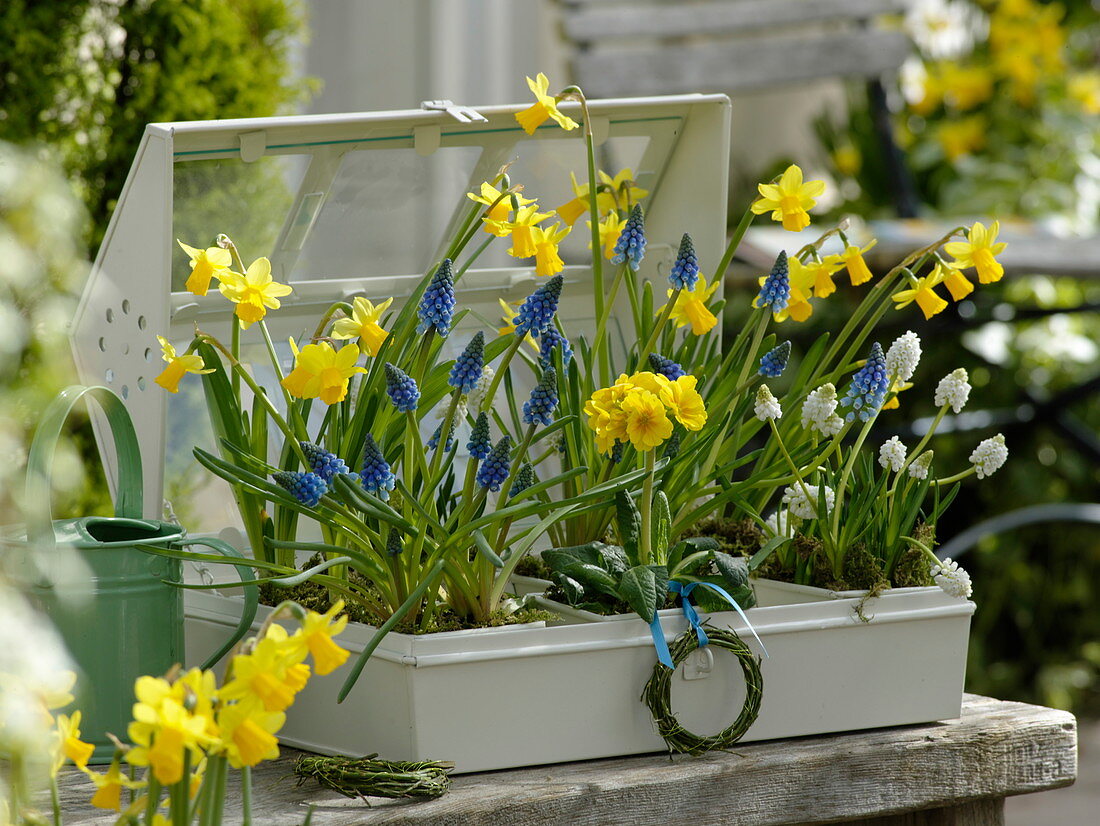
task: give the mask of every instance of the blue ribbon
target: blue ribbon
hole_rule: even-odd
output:
[[[695,633],[700,647],[704,647],[709,643],[709,639],[700,621],[699,614],[690,599],[690,594],[696,587],[701,585],[715,592],[733,607],[745,622],[749,630],[760,645],[765,657],[769,656],[766,648],[744,612],[734,599],[720,586],[705,582],[694,582],[683,584],[676,581],[669,581],[667,590],[680,596],[682,611],[690,626]],[[650,623],[650,628],[659,661],[668,668],[674,668],[670,652],[660,622],[659,612],[655,610],[653,619]]]

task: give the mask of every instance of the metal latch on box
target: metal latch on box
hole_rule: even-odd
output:
[[[485,117],[471,107],[459,105],[448,99],[439,100],[423,101],[420,107],[425,110],[437,110],[445,112],[460,123],[487,122]]]

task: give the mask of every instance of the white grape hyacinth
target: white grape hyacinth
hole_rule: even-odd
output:
[[[999,433],[997,435],[981,442],[970,455],[969,460],[973,465],[979,479],[983,479],[995,473],[1007,461],[1008,451],[1004,436]]]
[[[817,506],[821,495],[818,486],[796,484],[785,488],[782,501],[792,515],[801,519],[808,519],[817,518]],[[835,492],[830,488],[824,485],[825,506],[827,511],[831,511],[835,502]]]
[[[934,404],[938,407],[950,405],[954,413],[959,414],[966,404],[971,390],[971,386],[968,380],[968,372],[963,368],[958,368],[943,378],[937,386],[934,396]]]
[[[922,480],[927,479],[932,461],[935,451],[927,450],[910,463],[908,470],[909,476],[915,479]]]
[[[802,407],[801,420],[803,428],[814,430],[826,436],[835,436],[843,426],[843,420],[835,413],[838,403],[838,399],[835,386],[831,383],[827,383],[809,393]]]
[[[495,371],[493,367],[486,365],[483,368],[482,373],[473,390],[468,394],[467,399],[469,408],[475,411],[479,410],[495,376]]]
[[[771,537],[780,536],[789,536],[793,533],[793,528],[798,524],[799,520],[791,514],[789,510],[783,509],[778,509],[767,518],[766,517],[764,526],[765,530]]]
[[[756,417],[761,421],[766,421],[770,419],[779,419],[782,415],[781,407],[778,401],[772,393],[767,385],[761,385],[757,392],[754,409]]]
[[[950,596],[960,599],[968,599],[972,594],[972,582],[969,574],[954,561],[947,557],[938,563],[931,566],[930,574],[941,589]]]
[[[887,375],[897,382],[907,382],[914,374],[919,363],[922,353],[920,338],[912,331],[908,331],[892,343],[886,354],[886,363]]]
[[[904,466],[907,453],[907,449],[897,436],[893,436],[882,444],[879,451],[879,463],[884,469],[888,469],[896,473],[901,471]]]

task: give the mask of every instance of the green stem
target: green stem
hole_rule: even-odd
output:
[[[845,490],[862,446],[874,425],[877,418],[877,413],[864,424],[851,450],[848,461],[845,465],[835,495],[835,503],[831,521],[832,525],[832,533],[834,538],[839,538],[839,524]],[[840,572],[837,568],[840,553],[834,561],[834,572],[839,578]]]
[[[505,351],[488,390],[482,402],[482,412],[488,412],[491,408],[493,399],[501,381],[506,373],[510,362],[523,342],[523,336],[515,335],[513,340]]]
[[[638,353],[638,365],[643,366],[649,354],[654,346],[667,323],[673,311],[675,305],[683,289],[677,288],[673,292],[664,310],[657,323],[654,327],[646,343]]]
[[[641,546],[640,551],[642,565],[649,565],[652,557],[652,531],[651,518],[655,461],[653,448],[645,453],[645,463],[646,475],[644,479],[640,508],[641,526]]]
[[[711,281],[712,284],[719,279],[723,278],[726,270],[729,266],[747,230],[755,216],[750,207],[745,212],[733,233]]]
[[[252,822],[252,774],[250,766],[244,766],[241,770],[242,819],[242,826],[251,826]]]
[[[938,486],[948,485],[966,478],[976,473],[976,470],[973,466],[965,470],[951,476],[940,479],[935,479],[932,483]]]
[[[589,209],[591,220],[592,267],[595,310],[597,318],[602,317],[604,313],[604,287],[602,263],[602,246],[600,242],[598,205],[597,196],[597,175],[596,170],[594,136],[587,100],[578,88],[577,94],[583,115],[583,135],[586,147],[587,165],[589,184],[588,191]]]
[[[600,368],[601,384],[606,387],[611,381],[611,365],[610,354],[605,352],[602,348],[607,323],[614,306],[616,297],[628,265],[624,264],[619,267],[613,280],[610,293],[607,297],[607,302],[598,312],[598,322],[592,346],[592,352]]]
[[[54,826],[61,826],[62,821],[57,778],[56,775],[51,777],[50,784],[51,801],[53,821]],[[19,812],[12,812],[11,815],[16,819],[20,818]]]

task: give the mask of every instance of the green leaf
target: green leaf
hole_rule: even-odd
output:
[[[638,559],[641,524],[641,518],[638,508],[627,490],[620,488],[615,495],[618,531],[619,539],[629,558]]]
[[[550,549],[543,552],[542,557],[553,572],[563,574],[586,586],[612,596],[617,596],[617,581],[615,576],[603,567],[603,560],[594,542],[587,545],[563,549]]]
[[[594,543],[598,549],[604,566],[607,570],[620,575],[626,571],[629,566],[629,560],[625,551],[621,546],[602,543]]]
[[[748,561],[743,557],[736,557],[720,551],[715,551],[712,558],[728,590],[735,590],[747,585],[749,572]]]
[[[562,573],[558,572],[552,576],[553,581],[561,590],[568,605],[576,605],[584,599],[585,595],[585,590],[582,584],[578,582],[574,579]]]
[[[766,542],[756,554],[748,561],[748,570],[755,571],[779,548],[788,542],[792,541],[792,537],[776,536]]]
[[[661,566],[635,566],[624,573],[619,584],[618,596],[627,603],[647,622],[652,621],[659,606],[663,605],[668,582],[667,571]]]
[[[653,549],[658,558],[665,557],[670,542],[671,516],[668,500],[663,491],[659,491],[653,496],[651,525],[652,531],[651,536]]]
[[[478,552],[482,554],[495,568],[503,568],[504,562],[495,552],[489,544],[483,533],[479,530],[474,530],[471,535]]]

